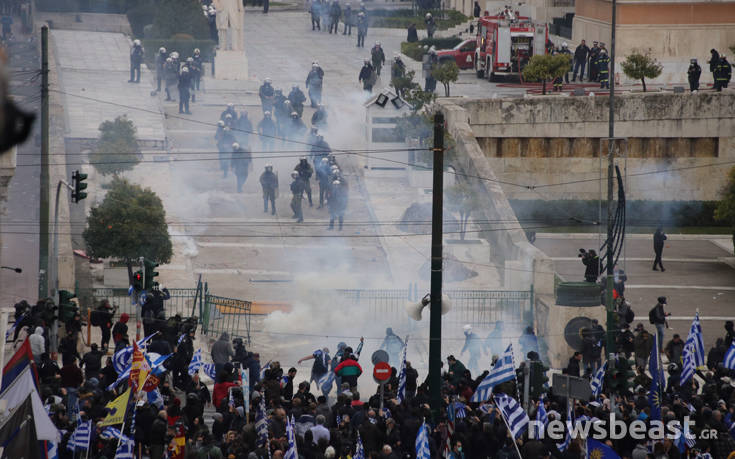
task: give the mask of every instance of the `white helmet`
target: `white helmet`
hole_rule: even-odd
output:
[[[273,167],[273,165],[269,163],[265,165],[265,169],[270,169],[268,168],[272,169]]]
[[[375,44],[376,46],[380,46],[382,44],[378,41],[376,41]]]
[[[218,123],[217,123],[219,127],[224,127],[225,125],[225,124],[223,120],[219,120]]]
[[[341,183],[339,179],[335,179],[332,183],[334,185],[340,185]]]
[[[181,70],[182,73],[188,73],[189,71],[188,67],[183,67]]]
[[[174,50],[171,54],[171,57],[174,59],[178,59],[179,57],[179,53],[175,51]]]
[[[427,19],[432,17],[431,13],[426,13],[425,18]]]
[[[264,83],[270,84],[272,81],[270,77],[266,77],[268,78],[265,78]]]
[[[264,116],[269,117],[271,116],[271,112],[269,111],[265,111],[264,114]]]
[[[568,46],[567,42],[563,42],[561,46],[563,47],[561,48],[567,48]]]
[[[232,115],[230,114],[226,114],[225,117],[227,119],[232,119]]]
[[[291,177],[294,178],[298,178],[299,176],[299,175],[298,171],[295,171],[295,170],[291,172]]]
[[[330,168],[332,172],[338,171],[339,169],[340,168],[336,165],[332,165],[331,168]]]
[[[174,60],[170,57],[167,57],[166,62],[168,63],[172,63],[173,61]]]
[[[322,163],[328,163],[328,159],[327,157],[323,157],[321,160]]]
[[[232,148],[234,149],[238,149],[240,147],[239,143],[235,142],[232,144]]]
[[[193,61],[193,57],[188,57],[186,61],[189,63],[192,63]]]
[[[135,39],[133,42],[134,45],[136,46],[140,46],[141,43],[139,39]]]
[[[298,113],[296,111],[292,111],[291,114],[292,119],[294,117],[298,117]]]
[[[200,54],[200,50],[199,48],[195,48],[193,52],[196,55]]]
[[[160,49],[159,47],[159,53],[165,54],[166,53],[166,49],[165,47],[161,47]]]
[[[472,326],[469,324],[467,324],[463,326],[463,329],[465,332],[470,331],[472,330]]]
[[[234,103],[228,103],[227,106],[228,109],[234,108]]]

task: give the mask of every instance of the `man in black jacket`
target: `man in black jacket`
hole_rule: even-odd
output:
[[[567,370],[567,374],[571,376],[580,377],[580,362],[582,359],[582,353],[577,351],[569,360],[568,365],[566,369]]]
[[[655,258],[652,270],[657,271],[657,267],[658,265],[663,273],[665,270],[662,264],[662,253],[664,246],[664,242],[667,238],[666,234],[663,231],[660,225],[656,230],[653,236],[653,243],[655,255]]]
[[[586,64],[590,50],[588,46],[586,45],[585,40],[581,40],[581,44],[576,47],[574,54],[574,65],[572,82],[576,81],[578,70],[580,70],[579,74],[580,76],[580,82],[584,80],[584,76]]]

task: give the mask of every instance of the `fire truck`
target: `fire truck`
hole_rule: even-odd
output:
[[[475,59],[475,70],[478,78],[486,78],[490,81],[495,81],[502,77],[508,76],[521,78],[521,71],[533,55],[546,53],[546,44],[548,37],[548,29],[546,25],[533,23],[529,18],[507,8],[498,15],[481,17],[478,21],[477,28]]]

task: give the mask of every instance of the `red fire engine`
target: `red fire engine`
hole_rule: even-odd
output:
[[[529,17],[523,16],[506,8],[503,12],[494,16],[486,16],[478,18],[475,57],[475,70],[478,78],[484,77],[491,81],[496,81],[498,77],[511,76],[520,76],[520,72],[525,66],[533,55],[545,53],[545,45],[548,38],[548,29],[545,25],[533,23]]]

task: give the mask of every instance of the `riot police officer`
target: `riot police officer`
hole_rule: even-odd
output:
[[[314,172],[312,166],[308,162],[306,157],[301,157],[299,162],[294,169],[299,175],[303,183],[303,188],[307,195],[310,207],[313,207],[311,187],[310,186],[310,179]]]
[[[699,80],[701,75],[702,69],[698,64],[696,59],[690,59],[690,65],[687,72],[691,92],[697,91],[699,87]]]
[[[141,63],[142,65],[144,54],[144,50],[139,39],[133,40],[133,46],[130,53],[130,76],[129,83],[140,83]]]
[[[248,174],[252,164],[252,156],[250,150],[242,147],[236,142],[232,144],[232,149],[231,168],[237,179],[237,192],[242,194],[242,188],[248,176]]]
[[[273,216],[276,212],[275,201],[278,189],[278,177],[273,171],[273,164],[266,164],[264,171],[261,175],[259,180],[263,191],[264,211],[266,214],[268,211],[268,202],[270,202]]]
[[[272,118],[270,111],[265,111],[263,119],[259,123],[257,127],[260,137],[261,143],[263,150],[268,151],[272,150],[274,138],[277,134],[277,130],[276,125]]]
[[[291,208],[294,213],[293,218],[297,219],[297,223],[303,222],[302,203],[304,188],[303,182],[300,177],[298,171],[292,171],[291,175],[292,181],[290,188],[292,193]]]

